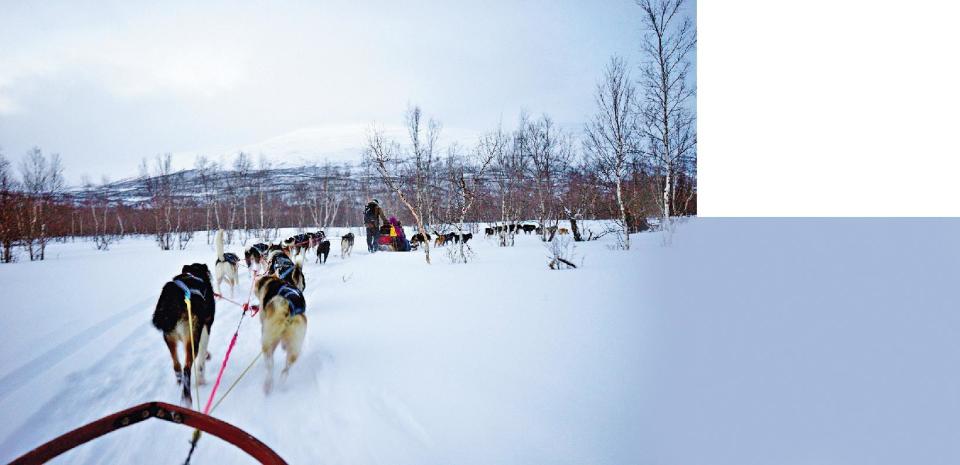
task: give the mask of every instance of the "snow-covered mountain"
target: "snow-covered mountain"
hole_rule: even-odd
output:
[[[261,156],[273,166],[288,167],[316,164],[328,161],[334,163],[356,163],[361,161],[363,155],[368,134],[373,125],[369,124],[343,124],[302,128],[260,141],[236,145],[190,150],[174,153],[175,166],[180,170],[192,167],[198,155],[204,155],[214,160],[229,163],[240,152],[248,153],[258,160]],[[440,136],[441,148],[455,142],[468,147],[475,144],[478,133],[467,129],[457,128],[442,128]],[[406,127],[397,125],[377,125],[384,133],[387,138],[404,144],[408,138]]]
[[[230,170],[221,170],[202,173],[198,170],[190,168],[168,175],[174,188],[174,196],[201,196],[208,192],[223,196],[227,190],[225,186],[240,188],[251,185],[243,183],[255,182],[256,189],[269,193],[290,194],[306,183],[314,183],[327,178],[358,182],[363,176],[357,172],[357,165],[344,162],[336,164],[330,171],[324,171],[323,167],[315,165],[290,166],[256,170],[250,180],[244,181],[237,178],[237,172]],[[157,181],[159,176],[128,178],[108,183],[94,188],[76,187],[68,191],[68,195],[75,201],[82,201],[95,196],[127,205],[135,205],[149,199],[148,185]]]

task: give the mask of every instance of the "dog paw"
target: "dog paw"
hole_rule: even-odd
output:
[[[272,379],[265,381],[263,387],[264,393],[265,395],[269,395],[272,391],[273,385]]]

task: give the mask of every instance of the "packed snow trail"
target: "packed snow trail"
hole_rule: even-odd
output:
[[[31,379],[41,375],[51,366],[63,359],[68,355],[77,351],[90,341],[95,336],[103,333],[128,319],[139,315],[139,311],[148,305],[149,300],[140,302],[97,323],[67,340],[51,348],[35,358],[28,361],[17,369],[0,378],[0,386],[4,386],[5,390],[0,393],[0,401],[4,400],[7,394],[17,389]]]

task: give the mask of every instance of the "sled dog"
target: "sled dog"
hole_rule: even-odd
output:
[[[326,262],[330,252],[331,245],[329,240],[323,239],[325,240],[320,241],[317,250],[317,263],[324,263]]]
[[[292,260],[289,256],[282,251],[272,251],[268,256],[268,270],[267,272],[295,286],[302,292],[305,288],[305,277],[302,270],[302,257],[297,256],[296,260]]]
[[[269,394],[272,390],[274,365],[273,356],[278,343],[286,354],[286,362],[281,374],[281,381],[285,380],[290,368],[296,361],[300,355],[307,326],[307,319],[305,315],[305,300],[300,290],[277,277],[268,275],[259,279],[256,284],[256,293],[261,305],[260,318],[262,326],[261,345],[267,372],[263,387],[265,392]]]
[[[341,243],[341,257],[342,259],[351,255],[353,246],[354,246],[355,237],[353,233],[350,232],[342,236]]]
[[[238,284],[238,267],[239,257],[232,253],[224,253],[223,248],[223,230],[218,230],[215,241],[216,245],[217,257],[215,265],[215,273],[217,290],[222,296],[222,282],[225,280],[230,287],[230,297],[233,297],[236,284]]]
[[[182,385],[182,401],[188,405],[192,401],[191,390],[191,378],[193,363],[197,362],[198,384],[205,384],[204,375],[205,362],[207,355],[207,344],[211,327],[215,316],[215,304],[209,269],[206,264],[195,263],[183,266],[182,272],[164,285],[157,303],[152,319],[153,325],[162,332],[164,341],[169,351],[178,383]],[[178,355],[178,344],[183,344],[185,362],[181,365]],[[188,313],[186,301],[190,301],[190,312]],[[188,315],[192,315],[192,326],[190,319]]]
[[[256,243],[244,252],[246,265],[252,277],[253,271],[262,271],[263,261],[265,259],[269,246],[264,243]]]

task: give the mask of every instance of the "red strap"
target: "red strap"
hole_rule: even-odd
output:
[[[235,332],[230,342],[214,385],[211,391],[207,402],[203,412],[204,414],[208,414],[216,392],[220,384],[228,360],[236,342],[238,334]]]

